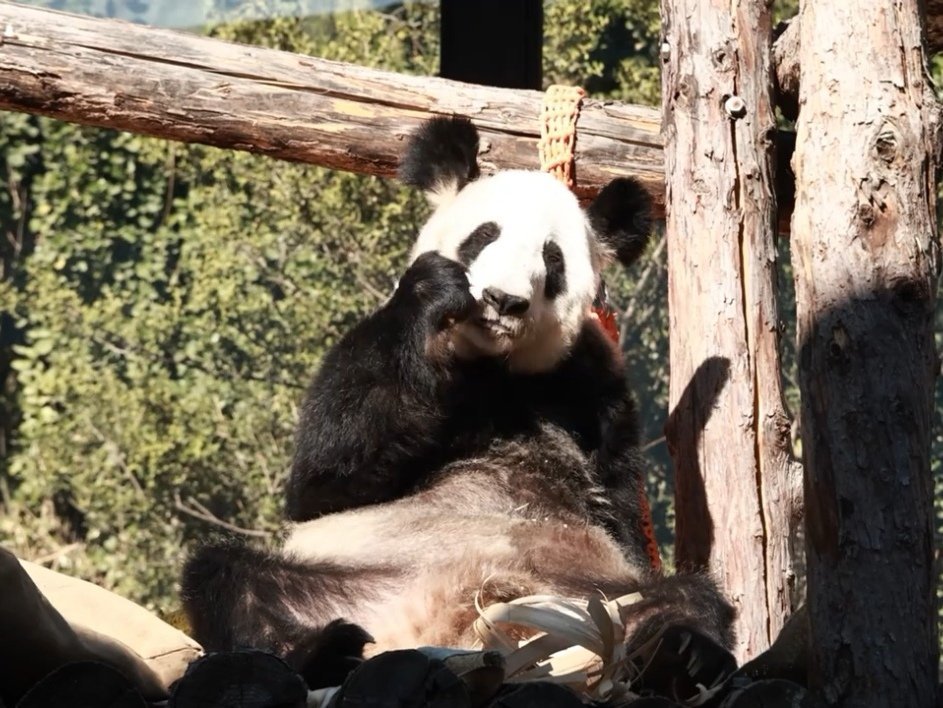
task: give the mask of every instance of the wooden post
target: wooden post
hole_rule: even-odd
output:
[[[454,80],[497,87],[540,90],[542,77],[542,42],[543,0],[440,0],[441,77]]]
[[[803,0],[800,7],[800,62],[802,67],[795,166],[797,189],[791,244],[796,282],[808,562],[808,601],[811,630],[811,682],[830,704],[845,707],[934,706],[939,673],[933,578],[932,480],[929,463],[934,386],[939,365],[934,346],[933,323],[940,258],[936,219],[936,174],[940,144],[940,112],[927,76],[918,0],[842,0],[838,2]]]
[[[789,420],[783,408],[777,338],[774,231],[776,215],[772,156],[775,131],[770,74],[771,24],[769,1],[737,0],[720,5],[702,0],[662,0],[663,126],[665,148],[670,330],[670,414],[666,432],[676,474],[677,562],[682,568],[707,568],[718,577],[739,611],[737,656],[744,660],[767,648],[789,615],[792,572],[789,535],[796,521],[801,475],[789,452]]]

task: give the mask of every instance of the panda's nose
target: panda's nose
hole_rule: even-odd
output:
[[[505,315],[519,317],[523,315],[529,309],[529,300],[525,298],[509,294],[497,288],[485,288],[482,292],[482,298],[485,304],[492,306],[500,315]]]

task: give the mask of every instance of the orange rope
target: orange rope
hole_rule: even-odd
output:
[[[575,157],[576,125],[585,91],[579,87],[552,85],[544,94],[541,112],[540,137],[538,148],[541,170],[552,174],[571,189],[575,187]],[[655,537],[649,502],[644,487],[640,490],[641,530],[646,540],[646,547],[652,569],[661,570],[660,554]],[[603,303],[595,309],[602,328],[617,343],[618,333],[613,312]]]
[[[572,189],[575,183],[574,165],[576,125],[582,100],[586,93],[582,88],[557,85],[552,85],[544,94],[541,116],[541,135],[538,147],[541,166],[541,170],[551,173]]]

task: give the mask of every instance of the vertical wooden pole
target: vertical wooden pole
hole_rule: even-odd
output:
[[[440,75],[445,78],[471,83],[507,88],[530,89],[541,89],[542,76],[543,0],[442,0],[440,13],[441,61]]]
[[[792,565],[788,540],[798,503],[801,475],[789,452],[789,422],[782,403],[775,290],[775,247],[776,200],[772,189],[774,125],[770,83],[771,20],[769,0],[736,0],[720,4],[702,0],[662,0],[663,124],[665,148],[670,328],[670,414],[666,432],[676,474],[677,560],[679,567],[708,569],[716,575],[739,610],[737,657],[746,660],[766,648],[789,614]]]
[[[791,240],[796,281],[802,438],[805,475],[812,685],[834,706],[935,706],[938,666],[932,559],[932,481],[929,462],[934,384],[939,365],[934,346],[933,323],[940,257],[936,218],[940,112],[927,76],[918,0],[802,0],[799,15],[801,80],[795,165],[797,192]]]

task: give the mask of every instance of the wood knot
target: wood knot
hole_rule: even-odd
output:
[[[883,247],[893,235],[898,221],[898,211],[893,186],[879,177],[873,175],[860,181],[859,185],[858,202],[856,209],[856,217],[860,225],[859,234],[864,238],[867,245],[872,249]]]
[[[874,209],[870,203],[859,203],[857,210],[857,219],[864,227],[869,228],[874,224],[875,218]]]
[[[730,48],[727,46],[723,46],[718,48],[711,52],[711,59],[716,69],[723,71],[731,70],[733,61]]]
[[[831,337],[828,343],[828,357],[835,362],[845,362],[847,359],[847,350],[850,344],[850,338],[845,328],[839,323],[832,327]]]
[[[885,125],[880,131],[876,137],[874,143],[874,152],[879,159],[888,164],[893,163],[897,158],[899,151],[899,137],[897,132],[893,126]]]

